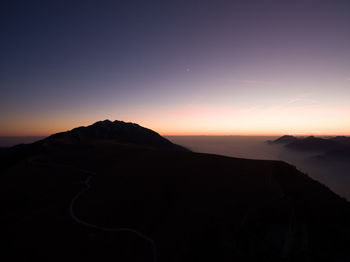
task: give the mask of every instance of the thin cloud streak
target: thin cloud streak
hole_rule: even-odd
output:
[[[292,99],[288,101],[288,104],[296,103],[297,102],[306,102],[315,104],[316,103],[320,103],[318,102],[320,101],[311,99],[303,98],[294,98],[296,99]]]
[[[288,103],[289,104],[291,104],[299,102],[304,102],[314,104],[319,103],[320,101],[310,98],[308,98],[314,94],[312,93],[304,93],[294,98],[289,100]]]
[[[272,82],[260,81],[252,80],[248,80],[244,79],[246,80],[234,80],[237,82],[248,84],[272,84]]]

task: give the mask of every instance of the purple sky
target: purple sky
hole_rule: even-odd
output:
[[[0,5],[1,46],[0,73],[1,94],[0,99],[0,136],[13,135],[46,135],[108,118],[136,122],[166,134],[350,134],[350,1],[305,1],[204,1],[60,1],[2,1]]]

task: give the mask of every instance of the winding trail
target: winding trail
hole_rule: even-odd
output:
[[[107,232],[127,232],[132,233],[143,239],[151,244],[152,248],[153,257],[152,261],[157,262],[157,249],[155,241],[150,237],[134,229],[130,228],[125,228],[121,227],[111,228],[99,226],[82,220],[75,214],[74,207],[75,202],[86,192],[91,188],[90,181],[97,173],[86,170],[74,167],[64,164],[52,163],[48,165],[44,163],[40,163],[32,159],[28,159],[28,164],[36,165],[40,166],[51,167],[54,165],[60,168],[66,168],[75,169],[79,172],[81,172],[89,175],[85,180],[81,182],[85,187],[75,195],[72,199],[70,203],[69,210],[71,218],[77,223],[90,228]]]
[[[85,181],[82,181],[82,183],[85,187],[79,192],[73,198],[70,203],[70,207],[69,209],[71,218],[76,222],[84,226],[95,229],[108,232],[129,232],[134,234],[143,239],[151,244],[152,248],[153,258],[153,262],[157,262],[157,250],[155,241],[150,237],[134,229],[130,228],[117,227],[115,228],[104,227],[89,223],[80,219],[75,213],[74,209],[74,205],[77,200],[86,192],[90,189],[91,185],[90,186],[90,181],[95,174],[96,176],[96,174],[89,171],[81,170],[79,170],[85,173],[90,174],[86,179]]]

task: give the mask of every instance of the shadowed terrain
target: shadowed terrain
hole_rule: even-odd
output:
[[[273,141],[267,141],[268,144],[284,144],[285,147],[289,149],[300,151],[319,152],[323,153],[335,151],[349,150],[350,146],[350,137],[340,136],[325,138],[311,136],[298,138],[293,136],[285,135]]]
[[[1,151],[1,198],[3,202],[1,221],[6,253],[15,261],[60,261],[67,260],[90,261],[337,261],[349,260],[348,245],[350,238],[350,208],[349,203],[292,166],[280,161],[253,160],[225,157],[216,155],[195,153],[174,144],[154,132],[131,123],[103,121],[93,125],[54,135],[32,144],[16,146]]]
[[[299,140],[297,137],[292,136],[288,135],[285,135],[273,141],[266,141],[270,144],[289,144]]]
[[[106,120],[97,122],[90,126],[86,127],[79,127],[67,132],[58,133],[51,136],[45,140],[49,143],[53,141],[59,143],[74,144],[85,143],[92,140],[102,140],[106,141],[111,140],[115,142],[119,142],[131,144],[136,144],[142,146],[150,146],[154,148],[184,150],[181,146],[175,145],[152,130],[140,126],[134,123],[128,123],[117,120],[113,122],[109,120]]]
[[[314,151],[325,152],[342,148],[344,148],[346,145],[331,139],[327,139],[319,138],[312,136],[303,139],[297,140],[293,142],[286,145],[289,149],[305,151]]]

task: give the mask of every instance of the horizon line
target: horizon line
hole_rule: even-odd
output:
[[[330,133],[323,134],[307,133],[301,133],[297,134],[289,133],[277,133],[279,134],[273,133],[253,133],[241,134],[243,133],[236,134],[220,133],[206,134],[182,133],[161,133],[156,131],[159,135],[164,136],[283,136],[287,135],[294,136],[350,136],[350,132],[349,134],[343,133],[336,133],[338,134]],[[33,134],[27,135],[0,135],[0,138],[19,137],[48,137],[57,133],[51,133],[53,134],[38,135],[40,134],[32,135]],[[59,133],[61,132],[56,132]]]

